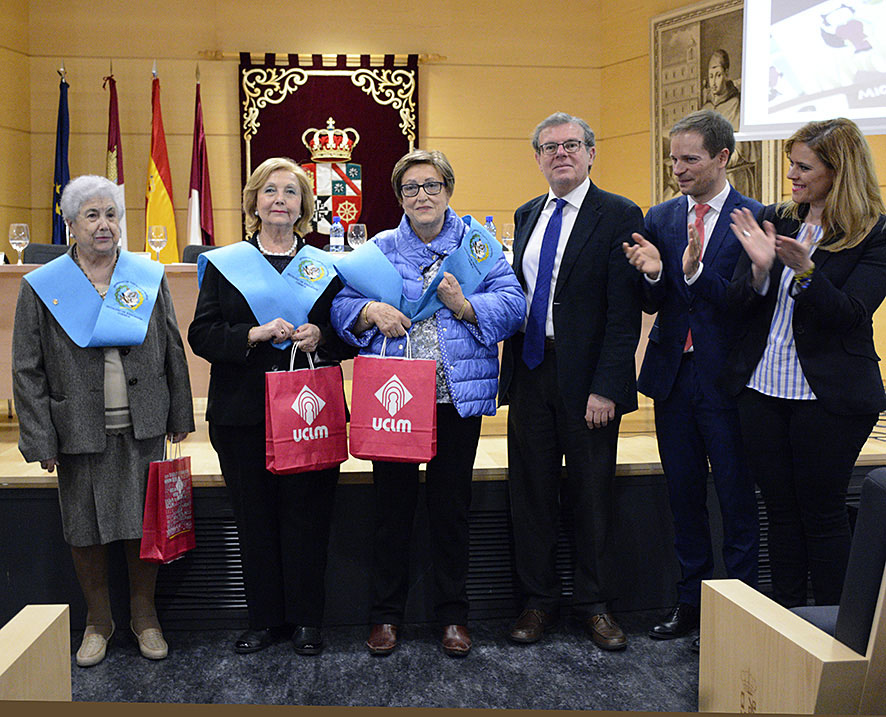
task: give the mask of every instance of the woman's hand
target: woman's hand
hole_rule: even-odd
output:
[[[167,433],[167,439],[174,443],[178,443],[184,440],[190,434],[187,432],[176,432],[172,433]]]
[[[267,323],[262,325],[250,328],[248,335],[248,342],[255,343],[270,341],[276,344],[292,338],[294,327],[290,322],[278,317]]]
[[[294,332],[292,337],[294,341],[298,342],[298,350],[308,353],[314,352],[320,344],[322,339],[322,335],[319,327],[309,322],[298,327]]]
[[[653,281],[658,280],[662,266],[659,250],[639,233],[633,233],[632,238],[636,244],[631,245],[625,242],[621,245],[630,264]]]
[[[752,263],[753,283],[756,288],[761,288],[773,264],[776,253],[775,249],[776,237],[774,225],[770,222],[764,222],[763,229],[758,225],[750,209],[744,208],[733,210],[730,216],[732,222],[731,227],[733,233],[742,245]]]
[[[59,465],[57,457],[54,457],[49,459],[43,460],[40,461],[41,468],[51,473],[55,472],[55,468]]]
[[[444,272],[443,278],[438,285],[437,292],[437,296],[443,303],[453,314],[470,323],[477,323],[475,313],[471,304],[467,300],[457,279],[450,272]]]
[[[775,251],[780,260],[788,267],[798,274],[802,273],[813,267],[813,263],[810,257],[811,243],[803,242],[791,237],[777,235],[775,239]]]
[[[372,301],[365,312],[365,316],[370,326],[375,325],[383,335],[389,338],[395,338],[405,335],[411,326],[411,320],[396,308],[384,302]]]

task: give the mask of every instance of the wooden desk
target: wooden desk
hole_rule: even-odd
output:
[[[209,376],[209,365],[205,360],[194,356],[187,342],[187,332],[194,313],[198,291],[197,280],[197,268],[195,264],[171,264],[164,267],[172,298],[188,361],[192,393],[196,397],[207,397]],[[12,398],[11,346],[15,309],[21,278],[40,265],[0,265],[0,399]]]

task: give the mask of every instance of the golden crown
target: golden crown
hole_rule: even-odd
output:
[[[302,136],[302,142],[311,153],[312,161],[349,161],[354,148],[360,140],[358,132],[352,128],[347,128],[343,130],[335,128],[335,121],[331,116],[327,121],[327,126],[325,130],[312,128],[307,129]]]

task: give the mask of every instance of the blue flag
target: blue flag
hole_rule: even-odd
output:
[[[66,244],[66,238],[65,225],[60,206],[61,193],[70,179],[68,160],[69,126],[68,102],[67,97],[68,85],[63,75],[60,82],[60,91],[58,111],[53,188],[52,213],[52,244]]]

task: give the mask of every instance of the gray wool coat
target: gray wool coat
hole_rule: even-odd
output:
[[[100,453],[106,448],[104,406],[104,348],[80,348],[71,340],[26,281],[22,279],[16,308],[12,347],[13,393],[20,426],[19,449],[27,462],[47,460],[62,454]],[[172,432],[190,432],[195,430],[187,362],[167,283],[164,276],[149,323],[144,342],[139,346],[119,347],[127,384],[134,437],[141,440]]]

